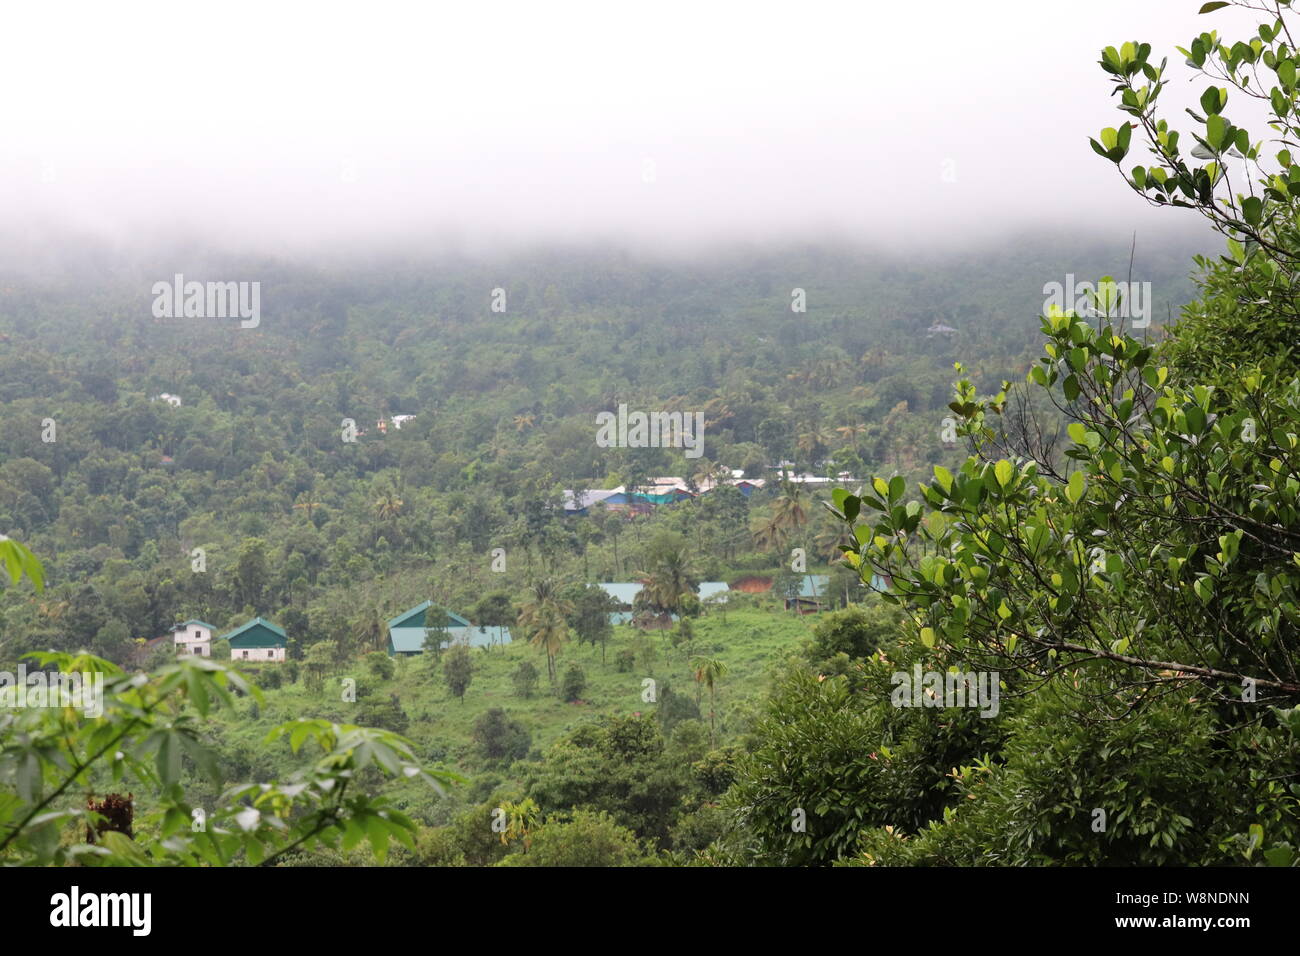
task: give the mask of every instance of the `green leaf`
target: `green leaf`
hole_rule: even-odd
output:
[[[1011,482],[1014,475],[1014,468],[1011,462],[1004,459],[999,461],[995,464],[994,471],[995,477],[1001,487],[1006,488]]]
[[[1247,223],[1253,226],[1258,226],[1262,219],[1262,212],[1263,204],[1260,198],[1251,196],[1244,199],[1242,205],[1242,209],[1243,217]]]
[[[1072,504],[1076,504],[1083,498],[1086,487],[1086,480],[1082,471],[1075,471],[1070,477],[1066,489],[1066,496],[1068,501]]]

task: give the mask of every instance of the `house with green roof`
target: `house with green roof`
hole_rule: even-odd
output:
[[[475,627],[468,619],[442,608],[432,613],[433,602],[427,600],[388,621],[388,652],[390,656],[419,654],[424,652],[426,638],[429,632],[436,629],[441,630],[446,637],[439,644],[444,649],[454,644],[482,647],[512,642],[509,629],[505,627]]]
[[[259,616],[222,637],[230,643],[232,660],[285,662],[287,653],[287,635],[283,629]]]
[[[178,654],[191,654],[199,656],[211,657],[212,634],[215,629],[211,625],[197,619],[191,619],[174,625],[172,629],[172,641]]]

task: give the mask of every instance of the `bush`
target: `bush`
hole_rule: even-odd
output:
[[[531,745],[531,736],[524,724],[510,718],[502,708],[494,707],[481,714],[473,724],[471,736],[480,757],[488,763],[508,763],[526,756]]]
[[[531,697],[539,678],[538,671],[531,661],[525,660],[519,663],[512,676],[512,680],[515,690],[515,695],[526,699]]]
[[[375,651],[366,655],[365,660],[366,667],[372,675],[382,680],[391,680],[395,672],[395,665],[392,658],[387,653],[380,651]]]
[[[631,672],[635,669],[636,657],[636,652],[628,647],[619,651],[615,660],[617,671],[623,673]]]
[[[617,824],[607,813],[577,810],[568,821],[549,820],[530,834],[530,846],[526,852],[514,852],[498,865],[509,866],[560,867],[611,867],[634,866],[644,861],[635,833]]]
[[[570,664],[565,671],[561,680],[559,692],[561,699],[567,702],[571,702],[579,700],[586,685],[585,672],[576,664]]]

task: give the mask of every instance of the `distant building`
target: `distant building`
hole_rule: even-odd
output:
[[[586,515],[593,506],[603,503],[626,503],[626,497],[623,487],[605,490],[601,489],[584,491],[580,493],[567,489],[563,491],[563,508],[566,514],[579,515]],[[610,501],[617,498],[619,501]]]
[[[636,607],[636,599],[645,586],[639,582],[599,582],[598,586],[606,592],[618,605],[618,609],[609,613],[609,622],[616,625],[633,621],[637,614],[645,611]],[[726,582],[702,582],[697,587],[696,592],[701,602],[713,597],[716,603],[725,603],[729,587]],[[675,620],[677,615],[669,615],[665,619]]]
[[[805,574],[802,579],[800,589],[797,596],[793,598],[787,597],[784,602],[785,610],[796,609],[800,614],[815,613],[826,609],[830,605],[826,595],[829,587],[829,576],[822,574]]]
[[[697,588],[698,597],[702,603],[713,599],[715,603],[726,603],[729,587],[726,582],[718,581],[710,582],[701,582]]]
[[[213,627],[199,620],[189,620],[173,626],[172,635],[174,644],[178,653],[210,657]]]
[[[952,327],[942,323],[937,322],[929,328],[926,333],[927,338],[933,337],[937,335],[948,335],[955,334],[958,330]]]
[[[512,643],[512,637],[508,627],[477,627],[464,617],[449,611],[442,611],[441,620],[428,614],[434,603],[427,600],[388,621],[388,652],[390,656],[420,654],[424,652],[426,640],[430,632],[440,627],[446,639],[439,642],[442,649],[458,644],[475,647],[484,647]]]
[[[287,636],[285,631],[273,623],[257,617],[222,637],[230,643],[232,660],[282,662],[286,660],[287,648]]]
[[[400,430],[403,425],[407,422],[414,419],[417,416],[413,414],[402,414],[400,415],[396,415],[391,418],[391,422],[396,429]]]
[[[634,601],[645,585],[638,582],[601,582],[597,585],[613,598],[618,605],[618,609],[609,613],[609,622],[615,625],[630,622],[634,615]]]
[[[162,393],[150,399],[153,401],[163,401],[174,407],[178,407],[182,405],[182,400],[179,396],[168,393]]]

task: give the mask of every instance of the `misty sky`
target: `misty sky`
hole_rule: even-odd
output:
[[[6,53],[0,60],[0,229],[32,237],[71,229],[119,240],[167,241],[186,236],[257,250],[434,235],[480,244],[595,238],[686,246],[718,240],[958,239],[1007,227],[1100,228],[1118,233],[1193,218],[1189,213],[1151,212],[1088,147],[1086,137],[1120,121],[1096,57],[1102,45],[1140,38],[1171,59],[1175,119],[1200,91],[1173,47],[1212,27],[1236,38],[1251,21],[1234,10],[1198,17],[1199,0],[958,0],[833,3],[555,3],[287,4],[22,4],[6,9]]]

